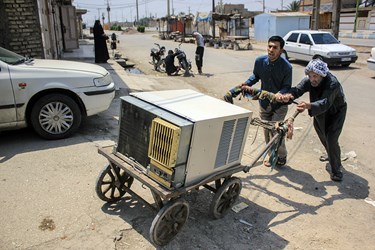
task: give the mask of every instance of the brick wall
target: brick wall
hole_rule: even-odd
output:
[[[30,56],[36,58],[44,58],[42,39],[38,15],[37,0],[0,0],[0,46],[22,55]]]

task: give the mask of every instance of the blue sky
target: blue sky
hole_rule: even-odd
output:
[[[107,1],[111,9],[110,14],[111,22],[116,21],[134,21],[137,13],[136,8],[136,0],[77,0],[73,0],[73,5],[82,9],[87,9],[88,13],[83,16],[83,20],[89,25],[94,24],[95,19],[101,18],[102,14],[104,13],[106,23],[107,18]],[[182,12],[195,14],[197,11],[204,12],[209,12],[212,8],[212,0],[170,0],[170,12],[172,15],[173,9],[175,14]],[[160,17],[166,16],[167,12],[167,0],[138,0],[138,11],[139,19],[147,16]],[[227,3],[236,4],[245,4],[245,8],[251,11],[262,11],[263,7],[263,0],[222,0],[223,4]],[[294,0],[264,0],[266,12],[281,9],[283,3],[284,9]],[[219,3],[221,0],[215,0],[215,4]]]

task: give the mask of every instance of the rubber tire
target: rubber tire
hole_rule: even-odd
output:
[[[340,65],[344,68],[350,67],[348,66],[352,63],[345,63]]]
[[[314,56],[313,60],[314,59],[319,59],[324,62],[324,61],[323,57],[318,55],[319,56]]]
[[[182,60],[181,65],[182,67],[185,72],[189,72],[188,66],[186,60]]]
[[[285,58],[288,62],[289,60],[289,59],[288,55],[286,51],[283,51],[281,55],[281,57]]]
[[[161,59],[157,64],[155,67],[155,70],[159,72],[166,72],[165,69],[165,59]]]
[[[50,94],[42,97],[34,104],[32,108],[30,117],[31,125],[36,133],[40,136],[45,139],[52,140],[62,139],[68,137],[78,130],[81,124],[82,120],[82,114],[78,104],[70,97],[66,95],[62,94]],[[70,109],[73,114],[73,123],[70,128],[63,133],[55,134],[49,132],[43,129],[39,122],[39,114],[44,106],[54,102],[58,102],[62,103],[70,108]]]

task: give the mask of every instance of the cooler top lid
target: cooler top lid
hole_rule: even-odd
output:
[[[239,115],[243,116],[246,115],[250,115],[252,112],[248,110],[207,95],[198,92],[190,89],[181,89],[177,90],[156,91],[146,92],[132,92],[130,95],[157,106],[190,120],[194,122],[199,121],[224,117],[231,117]]]

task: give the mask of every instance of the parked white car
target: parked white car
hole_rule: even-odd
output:
[[[27,58],[0,47],[0,131],[5,130],[22,128],[29,125],[42,137],[46,139],[59,139],[68,137],[78,129],[84,117],[93,115],[108,109],[115,95],[115,85],[110,74],[107,70],[100,66],[93,64],[70,61],[56,60],[34,59]]]
[[[290,32],[284,36],[285,43],[284,50],[284,55],[287,59],[292,58],[305,61],[309,61],[312,59],[319,58],[325,62],[329,65],[340,65],[344,67],[348,67],[352,63],[356,61],[358,57],[355,49],[340,43],[331,33],[322,31],[304,30],[295,30]]]
[[[374,46],[371,50],[370,58],[367,61],[368,68],[375,71],[375,48]]]

